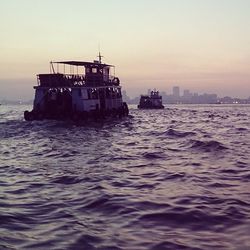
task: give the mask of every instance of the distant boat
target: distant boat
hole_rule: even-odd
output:
[[[152,90],[150,95],[141,95],[140,100],[140,102],[138,106],[139,109],[164,109],[164,106],[162,104],[162,96],[159,95],[159,92],[154,90],[153,92]]]
[[[24,116],[25,120],[29,121],[33,120],[52,119],[60,120],[71,119],[76,121],[92,119],[102,119],[106,117],[118,117],[127,116],[129,112],[127,104],[122,99],[120,81],[118,77],[110,75],[110,71],[114,66],[102,63],[100,52],[99,55],[99,60],[91,62],[79,61],[67,61],[51,62],[51,74],[38,74],[37,76],[38,86],[34,86],[35,92],[35,97],[32,111],[25,111]],[[63,65],[64,73],[58,73],[59,65]],[[69,66],[70,70],[70,74],[65,74],[65,67]],[[57,72],[53,69],[56,65]]]

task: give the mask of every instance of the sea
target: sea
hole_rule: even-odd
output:
[[[164,110],[140,110],[135,106],[130,106],[130,115],[126,118],[81,124],[68,121],[24,121],[23,111],[33,109],[28,105],[0,105],[0,250],[39,249],[64,250],[68,249],[99,250],[170,250],[174,249],[197,250],[217,249],[230,250],[250,250],[250,105],[166,105]]]

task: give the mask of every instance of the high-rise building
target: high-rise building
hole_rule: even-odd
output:
[[[190,97],[191,95],[190,91],[186,89],[183,91],[183,97]]]
[[[173,96],[176,97],[180,97],[180,88],[178,86],[174,86],[173,89]]]

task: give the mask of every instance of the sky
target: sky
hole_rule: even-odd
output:
[[[0,0],[0,99],[20,99],[25,100],[32,99],[34,94],[33,85],[36,85],[36,74],[49,72],[49,62],[59,60],[76,60],[91,61],[97,59],[99,47],[105,63],[116,65],[116,74],[120,79],[124,90],[133,97],[154,88],[171,94],[173,86],[179,86],[181,90],[188,89],[192,92],[205,93],[215,93],[222,97],[227,95],[235,97],[248,98],[250,94],[250,0],[244,0],[104,0]]]

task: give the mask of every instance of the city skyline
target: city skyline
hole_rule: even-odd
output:
[[[31,1],[3,0],[0,4],[0,27],[2,36],[0,43],[0,95],[12,98],[26,99],[33,95],[33,87],[36,83],[36,74],[49,72],[48,63],[52,60],[79,60],[90,61],[95,60],[100,47],[104,62],[116,64],[116,74],[121,80],[124,89],[131,95],[137,95],[149,88],[162,89],[168,91],[173,85],[177,85],[184,89],[191,89],[195,92],[214,92],[221,96],[232,96],[244,98],[248,98],[250,91],[250,74],[249,70],[250,58],[250,35],[247,31],[250,24],[250,17],[248,11],[250,7],[250,2],[246,0],[225,0],[217,1],[191,0],[187,1],[181,0],[143,0],[131,1],[109,0],[104,2],[96,1],[84,1],[74,0],[70,2],[61,0],[50,1],[46,0],[38,2]]]
[[[202,92],[204,93],[192,92],[191,90],[187,89],[183,89],[183,90],[178,86],[173,86],[172,88],[172,92],[168,92],[162,91],[155,89],[148,89],[147,92],[141,93],[141,95],[146,95],[150,96],[152,91],[156,91],[159,92],[159,95],[162,96],[163,103],[168,104],[250,104],[250,94],[248,98],[240,98],[228,96],[219,97],[216,93],[210,93]],[[131,104],[137,104],[139,101],[140,96],[136,96],[131,98],[131,96],[127,95],[127,93],[125,89],[123,92],[123,97],[125,101]]]

